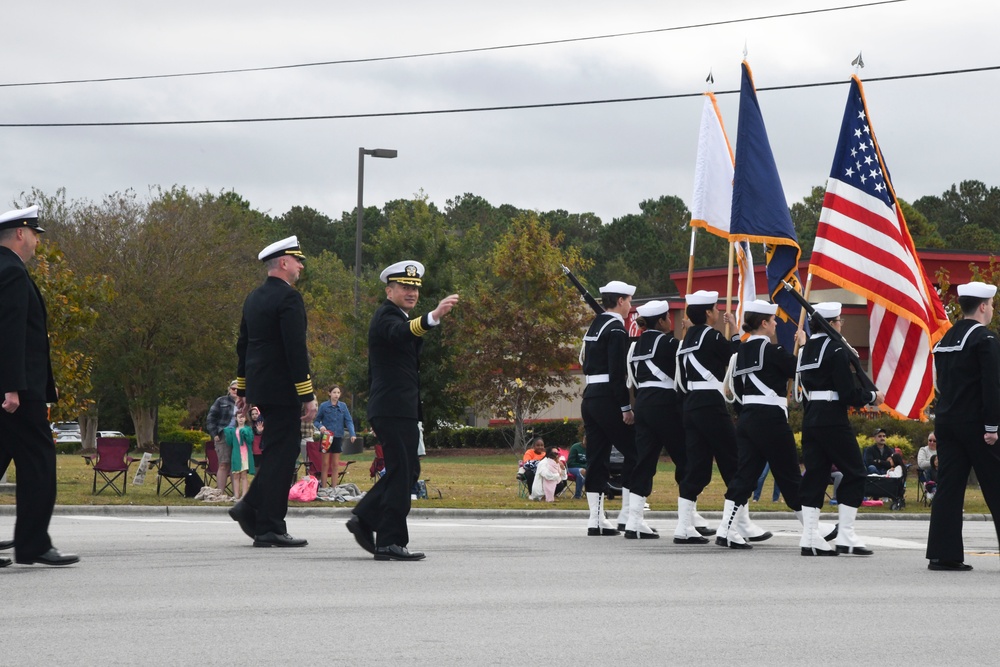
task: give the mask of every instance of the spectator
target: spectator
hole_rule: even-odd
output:
[[[255,468],[259,468],[262,455],[260,447],[264,426],[264,421],[258,406],[252,406],[250,409],[250,418],[254,435],[253,444],[253,458]]]
[[[529,491],[533,489],[533,484],[538,463],[546,457],[546,452],[544,442],[541,437],[537,437],[532,440],[531,445],[525,453],[520,464],[523,471],[524,478]]]
[[[565,463],[559,459],[559,450],[555,448],[550,448],[538,463],[537,470],[534,477],[530,499],[535,500],[540,500],[544,497],[547,502],[554,502],[556,493],[566,486],[567,472]]]
[[[234,379],[230,384],[227,394],[219,397],[215,400],[208,413],[206,420],[206,429],[209,435],[213,437],[218,460],[217,488],[224,493],[229,481],[231,466],[231,457],[232,449],[225,440],[224,430],[233,424],[236,409],[237,383]]]
[[[342,449],[342,441],[346,431],[349,435],[351,443],[355,442],[356,436],[353,421],[347,406],[339,401],[342,392],[338,385],[332,385],[329,391],[329,399],[321,404],[314,424],[320,431],[322,435],[322,452],[320,486],[320,495],[330,495],[332,489],[327,482],[329,472],[336,478],[339,473],[339,460]]]
[[[253,430],[246,422],[246,414],[238,411],[235,418],[236,426],[230,426],[224,429],[224,437],[231,450],[233,498],[236,502],[240,501],[249,489],[249,482],[248,475],[256,473],[252,455]]]
[[[758,502],[762,494],[765,481],[770,471],[769,463],[766,462],[763,470],[757,481],[757,484],[753,494],[753,501]],[[775,479],[772,494],[772,502],[777,502],[781,496],[780,490]]]
[[[927,440],[927,444],[918,451],[917,462],[918,468],[920,472],[925,474],[931,466],[931,457],[936,455],[937,451],[937,441],[935,433],[931,432],[928,436]]]
[[[569,451],[567,466],[567,471],[575,476],[575,488],[574,499],[581,499],[585,484],[586,467],[587,463],[586,444],[586,436],[584,435],[583,439],[579,442],[572,445]]]
[[[925,473],[925,478],[924,487],[926,498],[928,504],[932,503],[936,492],[938,473],[938,457],[935,453],[930,460],[930,466]]]
[[[883,428],[878,428],[873,435],[875,443],[866,449],[864,455],[864,463],[867,469],[868,474],[885,475],[892,467],[891,457],[894,452],[892,448],[888,447],[886,443],[886,432]]]
[[[831,466],[831,479],[833,486],[833,493],[830,501],[830,505],[837,505],[839,501],[837,499],[837,493],[844,476],[835,466]]]

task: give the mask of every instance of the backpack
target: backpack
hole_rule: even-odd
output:
[[[204,482],[197,472],[193,470],[190,470],[185,477],[185,497],[190,498],[195,498],[200,490],[204,487]]]

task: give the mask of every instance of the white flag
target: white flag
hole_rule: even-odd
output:
[[[734,157],[727,138],[714,94],[708,92],[706,96],[700,129],[692,203],[692,226],[703,228],[716,235],[729,238],[734,174]]]

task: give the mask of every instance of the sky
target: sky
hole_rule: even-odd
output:
[[[838,11],[612,38],[470,53],[220,75],[36,86],[10,84],[195,72],[439,52],[653,30],[859,4],[866,0],[649,1],[391,0],[262,2],[257,0],[159,3],[98,0],[87,2],[35,0],[5,7],[4,56],[0,61],[0,124],[231,119],[360,114],[507,106],[685,94],[689,97],[623,103],[417,116],[138,127],[0,127],[0,205],[6,210],[24,191],[65,189],[68,198],[96,201],[115,192],[181,185],[195,191],[235,190],[259,210],[279,216],[294,206],[309,206],[337,219],[357,202],[359,147],[397,149],[397,160],[365,158],[364,202],[367,207],[422,193],[439,207],[464,192],[525,209],[596,213],[605,222],[639,210],[640,201],[674,194],[690,205],[698,130],[707,74],[713,71],[715,93],[738,90],[744,48],[758,88],[825,82],[838,85],[759,93],[760,105],[789,205],[800,200],[829,174],[856,54],[863,52],[863,79],[1000,65],[995,45],[1000,3],[975,0],[910,0]],[[1000,71],[866,83],[871,121],[899,196],[911,201],[971,178],[1000,186],[1000,137],[994,118],[1000,95]],[[719,94],[719,104],[730,140],[735,143],[739,95]]]

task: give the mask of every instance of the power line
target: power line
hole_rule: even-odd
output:
[[[429,110],[302,116],[245,118],[241,119],[220,119],[153,121],[72,122],[68,123],[0,123],[0,128],[49,128],[94,127],[156,126],[256,123],[359,119],[452,114],[553,108],[667,100],[700,97],[704,92],[691,92],[676,94],[578,101]],[[1000,70],[1000,65],[983,67],[876,77],[864,79],[865,84],[871,83],[984,72]],[[824,87],[847,84],[845,80],[759,87],[758,92],[789,90]],[[715,92],[716,96],[738,94],[739,88]]]
[[[363,58],[247,68],[239,68],[178,73],[65,80],[58,80],[12,83],[0,83],[0,88],[117,82],[233,74],[340,65],[369,63],[485,52],[619,38],[720,26],[725,25],[833,12],[905,2],[910,0],[878,0],[874,2],[743,18],[731,19],[672,27],[553,40],[443,51]]]

